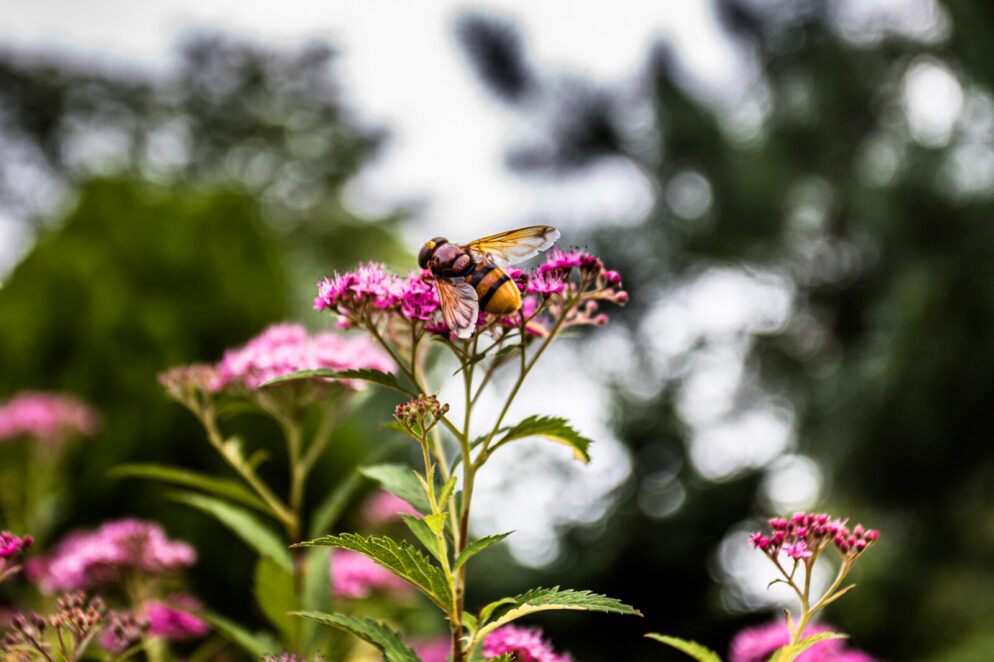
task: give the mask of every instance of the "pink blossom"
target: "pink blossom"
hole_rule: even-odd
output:
[[[340,305],[351,307],[368,302],[378,308],[388,308],[400,302],[404,287],[403,281],[384,267],[381,263],[370,262],[365,264],[360,264],[356,271],[343,274],[335,273],[334,277],[326,277],[318,282],[318,296],[314,300],[314,310],[329,309],[334,310]]]
[[[99,416],[96,411],[81,401],[69,395],[31,391],[22,391],[0,407],[0,441],[26,436],[49,442],[59,442],[74,435],[92,436],[99,427]]]
[[[764,625],[743,629],[731,641],[728,658],[730,662],[765,662],[773,652],[790,643],[790,635],[785,622],[775,622]],[[813,645],[796,658],[797,662],[877,662],[874,658],[860,651],[846,648],[844,639],[831,639]],[[805,631],[805,636],[834,630],[829,626],[824,624],[810,624]]]
[[[572,658],[567,654],[556,654],[550,644],[544,640],[540,629],[519,627],[512,625],[507,625],[496,629],[486,636],[483,645],[483,656],[488,657],[496,657],[506,653],[511,653],[518,662],[572,662]]]
[[[807,548],[803,540],[784,546],[782,551],[792,558],[797,559],[811,557],[814,553]]]
[[[31,536],[18,537],[7,531],[0,531],[0,559],[12,558],[20,553],[25,549],[33,544],[33,540]]]
[[[323,368],[332,370],[371,369],[394,372],[396,368],[388,355],[363,336],[349,337],[330,332],[319,333],[310,337],[302,325],[294,324],[278,324],[269,327],[242,347],[227,351],[216,369],[216,376],[211,386],[213,390],[220,390],[231,384],[240,384],[250,389],[255,389],[271,379],[297,371]],[[355,387],[351,382],[341,382],[348,386]]]
[[[161,527],[156,523],[133,519],[109,521],[92,532],[74,532],[65,537],[49,557],[34,559],[26,565],[25,572],[29,578],[37,582],[45,593],[83,589],[118,580],[124,571],[132,569],[148,573],[161,573],[194,564],[197,552],[185,542],[169,540]]]
[[[410,588],[408,584],[360,553],[344,549],[335,549],[331,555],[330,576],[332,589],[336,594],[350,598],[363,598],[369,596],[373,590],[379,589],[394,593],[407,592]]]
[[[423,662],[445,662],[449,659],[449,655],[451,651],[451,641],[445,636],[410,644],[422,661]]]
[[[560,293],[565,287],[565,274],[558,272],[552,272],[542,273],[530,279],[526,287],[526,292],[546,295]]]
[[[405,281],[401,294],[401,312],[406,319],[429,321],[434,313],[440,307],[435,286],[425,281],[422,274],[418,272],[412,272]]]
[[[204,637],[210,630],[208,624],[203,620],[189,611],[201,608],[201,604],[195,597],[185,594],[172,594],[166,602],[158,601],[145,602],[141,611],[150,624],[149,634],[172,640],[181,640]]]
[[[373,524],[381,524],[400,520],[400,514],[419,516],[418,512],[409,502],[385,490],[379,489],[367,499],[362,508],[362,513],[365,519]]]

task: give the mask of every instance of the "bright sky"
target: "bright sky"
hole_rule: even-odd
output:
[[[716,32],[708,0],[624,0],[608,3],[564,1],[497,0],[471,5],[453,0],[414,2],[371,0],[350,3],[307,0],[158,0],[154,3],[123,0],[17,2],[5,8],[0,40],[10,45],[60,50],[109,66],[159,67],[182,31],[194,28],[221,29],[269,43],[297,44],[303,38],[328,38],[341,49],[340,74],[359,116],[391,129],[392,144],[380,161],[361,175],[349,191],[349,202],[359,210],[378,211],[398,201],[425,201],[424,213],[411,228],[413,241],[426,232],[448,234],[462,241],[526,220],[536,211],[564,211],[578,219],[626,211],[637,214],[649,193],[633,173],[609,168],[587,175],[587,181],[569,184],[526,182],[507,173],[501,166],[501,152],[519,125],[476,82],[456,46],[452,29],[454,18],[463,9],[485,10],[513,20],[524,30],[531,57],[542,68],[593,75],[602,80],[621,83],[639,69],[652,41],[666,36],[676,44],[686,64],[712,86],[720,87],[733,70],[733,56]]]

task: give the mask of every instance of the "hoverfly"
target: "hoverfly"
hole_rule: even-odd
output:
[[[521,307],[521,296],[518,288],[503,268],[528,259],[551,247],[560,236],[560,232],[551,226],[538,225],[504,232],[473,241],[465,245],[454,244],[440,236],[426,242],[419,252],[418,261],[421,269],[429,269],[435,282],[444,320],[451,331],[459,338],[469,338],[475,330],[480,310],[496,315],[510,315]]]

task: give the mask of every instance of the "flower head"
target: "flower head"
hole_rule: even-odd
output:
[[[332,589],[336,594],[349,598],[363,598],[369,596],[375,589],[395,593],[407,592],[410,585],[360,553],[344,549],[335,549],[331,555],[330,576]]]
[[[7,559],[12,558],[22,553],[25,549],[33,544],[33,540],[31,536],[18,537],[7,531],[0,531],[0,559]]]
[[[506,653],[511,653],[517,662],[572,662],[572,658],[567,654],[557,654],[548,642],[543,638],[541,630],[537,628],[525,628],[511,625],[507,625],[496,629],[486,636],[483,645],[483,653],[485,657],[496,657]]]
[[[392,373],[396,368],[388,356],[364,337],[347,337],[331,332],[319,333],[311,337],[302,326],[297,324],[278,324],[269,327],[242,347],[227,351],[215,370],[215,376],[210,388],[216,391],[234,384],[255,390],[271,379],[298,371],[323,368],[342,371],[352,369],[375,369]],[[342,382],[351,387],[351,382]]]
[[[25,391],[16,395],[0,407],[0,441],[26,436],[49,442],[60,442],[75,435],[90,436],[98,430],[100,418],[96,411],[78,399],[65,394]]]
[[[202,606],[196,598],[187,594],[173,594],[165,601],[153,601],[145,603],[142,608],[142,614],[149,624],[149,634],[172,640],[181,640],[204,637],[211,629],[206,622],[189,611],[194,610]]]
[[[879,538],[879,532],[857,524],[851,531],[844,520],[834,519],[828,514],[811,514],[800,512],[788,519],[777,517],[768,520],[772,533],[768,537],[757,531],[750,535],[751,544],[773,558],[781,551],[795,559],[805,559],[814,557],[824,548],[833,544],[846,560],[850,561],[865,550]]]
[[[731,641],[728,658],[729,662],[764,662],[777,650],[790,643],[789,631],[785,622],[774,622],[768,624],[744,629],[737,633]],[[796,658],[797,662],[876,662],[873,658],[860,651],[846,648],[843,639],[831,639],[814,644]],[[811,624],[805,630],[804,635],[808,636],[822,632],[832,631],[831,627],[825,624]]]
[[[185,542],[169,540],[161,527],[156,523],[133,519],[123,519],[106,523],[94,531],[73,533],[64,538],[49,558],[34,559],[25,566],[28,578],[38,582],[43,591],[48,592],[82,589],[119,580],[124,571],[131,569],[147,573],[163,573],[193,564],[196,559],[196,551]]]
[[[100,635],[99,640],[102,647],[115,654],[121,654],[141,639],[150,630],[150,623],[147,619],[130,612],[110,612],[106,618],[106,625]]]

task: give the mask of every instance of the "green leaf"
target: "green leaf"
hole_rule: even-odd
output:
[[[454,572],[476,554],[509,536],[513,531],[500,534],[483,537],[468,544],[464,550],[457,556],[453,565],[453,572]]]
[[[711,650],[696,642],[656,633],[648,633],[644,636],[661,642],[679,650],[700,662],[722,662],[720,657]]]
[[[298,371],[272,379],[266,382],[261,386],[267,386],[293,380],[317,378],[344,379],[360,380],[388,387],[409,395],[415,395],[413,392],[401,386],[393,374],[378,370],[368,369],[337,371],[329,369],[315,369]]]
[[[290,617],[288,613],[301,609],[295,592],[294,579],[291,573],[268,556],[262,556],[256,564],[254,575],[254,587],[253,592],[256,602],[266,617],[283,635],[285,641],[296,641],[300,621]]]
[[[178,492],[171,495],[174,500],[194,507],[212,516],[228,528],[262,556],[268,556],[288,572],[292,572],[292,564],[290,554],[284,541],[271,529],[249,511],[216,498],[190,492]]]
[[[442,557],[442,553],[437,536],[431,529],[425,519],[405,514],[399,515],[405,523],[418,539],[433,556],[441,562]]]
[[[427,497],[414,471],[405,465],[393,463],[362,466],[358,470],[365,476],[379,483],[383,488],[408,502],[421,513],[431,513],[431,507]]]
[[[308,542],[300,543],[293,547],[324,546],[338,547],[360,552],[422,591],[447,613],[451,613],[453,608],[453,598],[447,578],[441,569],[431,563],[430,559],[410,544],[393,540],[387,537],[366,537],[356,534],[344,533],[339,535],[327,536]]]
[[[134,463],[115,466],[109,472],[109,476],[115,478],[129,477],[156,480],[199,489],[243,504],[270,515],[275,515],[265,502],[238,482],[180,468],[150,463]]]
[[[546,610],[584,610],[642,615],[638,610],[615,599],[587,591],[564,590],[554,587],[549,589],[539,588],[511,598],[505,598],[486,606],[481,612],[479,621],[483,623],[496,614],[496,618],[482,626],[473,636],[469,648],[474,648],[493,630],[525,615]]]
[[[292,614],[319,622],[351,633],[376,647],[383,655],[386,662],[422,662],[413,650],[405,645],[400,635],[384,624],[372,619],[362,621],[343,614],[329,614],[317,612],[303,611]]]
[[[500,439],[494,447],[502,445],[513,440],[535,436],[540,436],[571,447],[576,458],[586,462],[590,460],[588,450],[592,440],[581,435],[569,425],[567,419],[534,415],[525,419],[514,426]]]
[[[444,530],[447,514],[443,512],[443,513],[427,515],[424,519],[431,531],[437,535],[441,535]]]
[[[453,475],[446,482],[442,487],[437,498],[437,503],[443,508],[450,497],[457,481],[457,476]]]
[[[847,638],[847,635],[833,632],[821,632],[803,638],[796,644],[792,646],[788,645],[775,652],[769,659],[768,662],[792,662],[802,653],[808,648],[818,643],[834,639]]]
[[[252,633],[239,624],[213,612],[198,609],[195,614],[207,621],[214,629],[231,642],[243,649],[254,659],[259,659],[268,654],[275,654],[282,650],[282,646],[274,640],[270,633]]]
[[[304,610],[317,611],[322,611],[327,609],[330,603],[329,578],[329,562],[330,548],[319,548],[306,549],[304,568],[302,604]],[[305,648],[310,649],[314,647],[306,645],[314,642],[317,632],[318,624],[311,620],[300,621],[302,640],[305,644]]]

